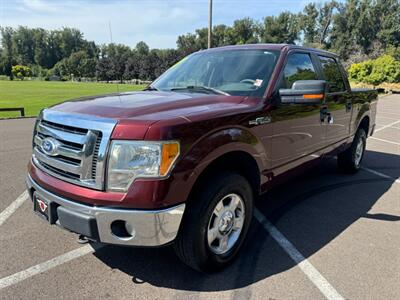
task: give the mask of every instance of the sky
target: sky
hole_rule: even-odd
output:
[[[177,37],[182,34],[192,32],[196,29],[208,26],[208,0],[79,0],[0,0],[0,26],[7,26],[16,27],[20,25],[31,27],[39,27],[47,29],[59,29],[63,27],[73,27],[79,29],[83,32],[86,39],[94,41],[99,44],[112,42],[121,43],[133,47],[140,41],[144,41],[152,48],[175,48]],[[214,0],[213,11],[213,25],[221,24],[232,25],[234,20],[247,17],[259,20],[268,15],[276,15],[283,11],[299,12],[310,1],[304,0]],[[111,36],[109,23],[111,26]]]

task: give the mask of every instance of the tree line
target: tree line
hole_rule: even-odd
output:
[[[276,16],[266,16],[262,21],[246,18],[235,20],[232,26],[222,25],[213,26],[212,47],[237,44],[256,43],[278,43],[299,44],[311,47],[324,49],[335,52],[341,56],[347,66],[369,59],[375,59],[384,54],[390,54],[396,59],[400,59],[400,2],[396,0],[348,0],[342,3],[332,0],[322,4],[308,3],[300,13],[283,12]],[[67,80],[73,78],[77,79],[88,78],[99,80],[128,80],[132,79],[153,80],[169,67],[190,53],[207,48],[207,28],[200,28],[191,33],[178,36],[176,49],[152,49],[144,42],[140,42],[134,47],[114,43],[98,45],[91,41],[87,41],[79,29],[65,28],[58,30],[45,30],[41,28],[29,28],[21,26],[17,28],[1,27],[0,74],[13,77],[13,65],[29,66],[31,76],[45,78],[54,75]]]

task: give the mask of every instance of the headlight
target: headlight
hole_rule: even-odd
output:
[[[107,189],[115,191],[126,191],[134,180],[138,178],[161,178],[167,176],[178,156],[180,151],[179,143],[174,141],[168,142],[129,141],[120,141],[116,140],[111,142],[111,149],[109,154],[107,184]]]

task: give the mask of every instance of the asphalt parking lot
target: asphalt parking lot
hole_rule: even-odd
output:
[[[227,269],[217,274],[207,276],[197,273],[180,263],[170,247],[158,249],[135,249],[121,247],[77,244],[76,235],[46,224],[32,212],[32,204],[23,193],[25,188],[24,180],[27,163],[31,154],[31,135],[34,119],[0,120],[0,299],[72,298],[151,299],[311,299],[400,299],[400,94],[381,97],[378,105],[377,126],[374,136],[368,139],[362,170],[355,175],[344,175],[337,170],[335,160],[328,160],[318,167],[272,191],[257,203],[257,212],[252,225],[249,238],[238,260]]]

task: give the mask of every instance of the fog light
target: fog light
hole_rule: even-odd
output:
[[[122,239],[126,239],[133,238],[135,235],[135,230],[129,226],[126,225],[128,225],[126,221],[120,220],[116,220],[111,223],[111,232],[117,237]]]

